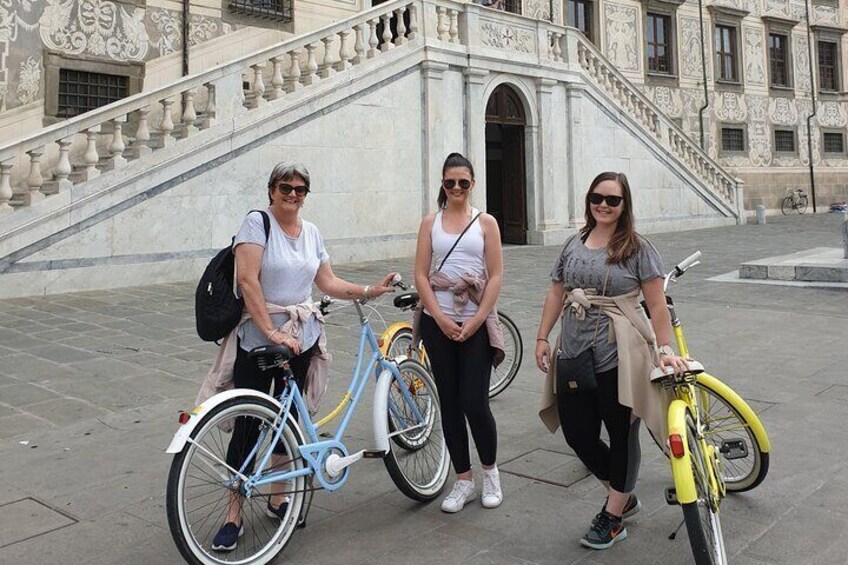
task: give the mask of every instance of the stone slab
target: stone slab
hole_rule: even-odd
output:
[[[765,279],[785,281],[831,282],[848,282],[848,259],[844,258],[842,249],[836,248],[825,248],[819,247],[789,254],[744,262],[739,269],[739,277],[745,279]]]
[[[74,524],[76,520],[56,511],[45,504],[31,498],[0,505],[0,548],[19,542]]]

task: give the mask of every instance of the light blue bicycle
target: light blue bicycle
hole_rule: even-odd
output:
[[[407,496],[418,501],[431,501],[443,490],[449,471],[449,459],[443,435],[436,386],[425,368],[413,360],[388,360],[381,355],[378,341],[362,308],[364,301],[353,301],[360,320],[359,354],[350,385],[336,409],[314,424],[287,363],[293,353],[285,346],[261,346],[250,353],[263,368],[285,368],[284,388],[278,397],[247,389],[236,389],[220,393],[189,412],[180,414],[181,425],[166,452],[175,454],[168,479],[166,502],[170,529],[178,549],[187,562],[195,564],[265,564],[281,552],[298,526],[304,525],[314,490],[336,491],[346,483],[351,465],[364,458],[382,458],[395,485]],[[352,453],[342,440],[372,372],[376,378],[373,408],[373,447]],[[212,550],[213,539],[233,504],[238,504],[243,531],[235,550],[226,553]],[[233,436],[250,429],[258,439],[242,448],[247,453],[238,469],[227,462]],[[287,495],[289,502],[283,516],[270,518],[265,513],[271,493]],[[319,428],[340,414],[342,418],[334,435],[319,434]],[[294,405],[300,416],[302,428],[291,413]]]

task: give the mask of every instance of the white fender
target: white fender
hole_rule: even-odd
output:
[[[388,424],[388,400],[389,390],[393,380],[393,375],[388,369],[384,369],[380,374],[377,381],[373,406],[373,422],[374,438],[375,444],[374,449],[381,452],[388,453],[390,449],[388,435],[389,435]]]
[[[165,453],[170,453],[175,454],[181,452],[196,426],[202,421],[203,417],[213,409],[222,403],[236,397],[254,397],[269,401],[279,408],[280,404],[277,399],[267,394],[257,391],[249,389],[240,388],[225,391],[217,394],[196,407],[189,413],[190,417],[189,421],[179,427]]]

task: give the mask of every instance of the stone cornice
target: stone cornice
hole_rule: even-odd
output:
[[[821,34],[840,35],[840,36],[848,32],[848,28],[839,27],[835,26],[819,24],[815,24],[810,26],[810,28],[813,32]]]
[[[711,15],[715,16],[716,14],[730,18],[737,19],[741,19],[750,14],[750,11],[721,5],[709,5],[707,8]]]
[[[800,20],[793,19],[779,16],[769,15],[764,15],[760,17],[765,23],[770,24],[792,28],[800,22]]]

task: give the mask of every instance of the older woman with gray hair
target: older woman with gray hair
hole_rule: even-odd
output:
[[[249,319],[238,328],[238,346],[233,372],[233,383],[236,388],[247,388],[268,392],[273,381],[277,391],[281,385],[282,369],[260,370],[255,360],[248,357],[248,351],[265,344],[286,344],[297,355],[289,362],[300,390],[308,388],[307,372],[312,374],[318,358],[326,358],[323,320],[312,303],[313,282],[324,294],[343,299],[376,297],[391,291],[391,283],[394,273],[389,273],[379,284],[362,286],[341,279],[334,274],[321,234],[316,226],[300,217],[300,211],[310,191],[310,174],[302,164],[279,163],[272,171],[268,184],[270,230],[266,239],[263,215],[257,212],[248,213],[234,240],[238,284]],[[224,525],[213,540],[213,549],[222,553],[236,549],[241,529],[241,509],[243,500],[232,495]],[[239,469],[258,438],[258,427],[237,420],[228,449],[227,463]],[[278,488],[271,494],[267,507],[270,516],[284,517],[288,504],[284,491]],[[297,418],[296,408],[292,407],[293,416]],[[276,456],[284,460],[285,453]]]

